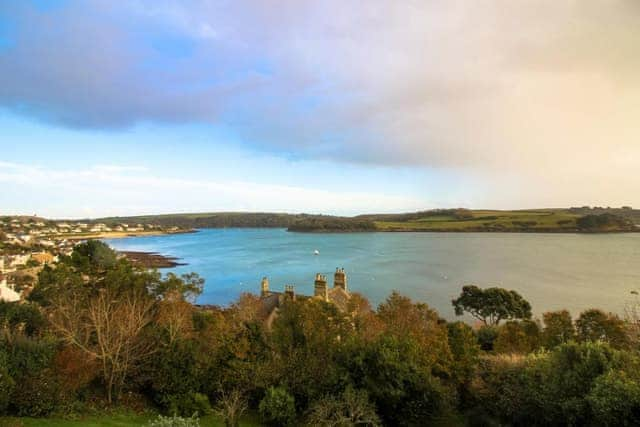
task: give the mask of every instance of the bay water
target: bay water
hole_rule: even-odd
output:
[[[369,299],[374,307],[395,290],[416,300],[427,303],[447,319],[455,319],[451,303],[465,284],[475,284],[481,287],[498,286],[518,291],[532,304],[534,314],[565,308],[575,316],[582,310],[594,307],[623,314],[626,305],[634,300],[631,291],[640,290],[640,234],[535,234],[513,233],[346,233],[329,234],[288,232],[283,229],[203,229],[196,233],[107,239],[107,243],[116,249],[154,252],[178,258],[187,265],[163,270],[177,273],[196,272],[206,280],[204,290],[197,302],[201,304],[229,305],[243,292],[259,293],[261,277],[268,276],[273,290],[282,290],[285,284],[294,284],[297,293],[312,294],[315,273],[326,273],[331,286],[335,267],[344,267],[347,273],[349,290],[361,293]]]

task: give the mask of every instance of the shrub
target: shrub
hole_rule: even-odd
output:
[[[54,410],[58,402],[59,390],[54,373],[50,369],[55,351],[55,343],[47,340],[39,340],[18,336],[0,343],[5,346],[6,350],[8,371],[10,375],[19,387],[15,387],[11,396],[10,407],[20,416],[46,416]]]
[[[452,372],[454,379],[458,385],[463,386],[469,382],[475,370],[480,349],[477,338],[470,326],[462,322],[447,323],[448,335],[448,341],[451,351],[453,359],[452,366]],[[460,387],[464,390],[467,387]]]
[[[157,418],[149,422],[148,427],[200,427],[199,419],[194,416],[190,418],[185,418],[177,416],[167,417],[160,415],[159,414]]]
[[[566,310],[562,310],[560,311],[543,313],[544,328],[542,334],[542,345],[550,349],[567,342],[575,338],[575,330],[570,313]]]
[[[498,336],[498,328],[491,326],[482,326],[477,332],[477,336],[479,344],[481,349],[485,351],[493,351],[494,347],[494,343]]]
[[[538,347],[539,339],[539,328],[536,322],[530,321],[524,321],[520,322],[510,321],[499,328],[497,337],[494,343],[494,347],[495,351],[503,353],[528,353],[534,350]]]
[[[15,383],[11,376],[9,374],[7,356],[4,351],[0,350],[0,415],[4,414],[10,402],[10,397],[13,391]]]
[[[193,392],[195,393],[183,394],[175,394],[165,395],[164,399],[168,404],[168,408],[169,412],[175,415],[177,414],[182,415],[207,415],[212,413],[213,411],[207,396],[201,393]]]
[[[58,386],[50,371],[44,369],[44,371],[21,378],[18,387],[15,387],[11,398],[11,405],[15,413],[19,416],[44,417],[52,413],[56,408],[58,404]]]
[[[629,337],[625,322],[616,315],[611,313],[606,313],[597,309],[590,309],[583,312],[576,321],[577,336],[580,341],[587,342],[595,342],[600,341],[610,344],[613,348],[622,349],[626,349],[629,345]]]
[[[371,427],[380,426],[381,422],[376,412],[376,408],[369,400],[366,391],[362,390],[355,390],[349,386],[339,397],[327,396],[313,403],[307,417],[307,425],[312,426],[366,426]]]
[[[630,378],[625,372],[617,370],[608,373],[597,378],[591,391],[587,398],[591,406],[595,421],[598,425],[609,426],[635,426],[640,425],[640,383],[635,379]]]
[[[294,397],[289,394],[285,388],[281,387],[270,387],[259,405],[260,414],[265,424],[272,426],[288,426],[293,424],[296,414]]]
[[[0,301],[0,328],[7,328],[15,332],[20,331],[29,336],[38,334],[44,327],[46,322],[39,309],[34,304],[23,304],[16,302],[8,302]]]

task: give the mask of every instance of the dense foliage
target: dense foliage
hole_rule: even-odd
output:
[[[0,414],[43,417],[55,413],[82,411],[84,407],[127,405],[139,408],[152,407],[169,416],[156,418],[152,425],[198,425],[195,417],[216,413],[234,427],[246,411],[257,413],[266,425],[376,426],[459,425],[638,425],[640,421],[640,375],[636,324],[600,310],[586,310],[575,319],[566,311],[544,313],[541,321],[531,319],[531,305],[519,294],[499,288],[465,288],[453,306],[477,316],[484,324],[479,329],[462,322],[447,322],[426,304],[417,303],[395,292],[374,310],[363,297],[354,293],[348,314],[319,299],[287,300],[268,328],[259,297],[245,294],[229,308],[200,308],[191,304],[202,289],[202,280],[193,274],[180,277],[135,268],[100,242],[81,244],[71,257],[63,258],[57,266],[44,268],[26,303],[0,303]]]

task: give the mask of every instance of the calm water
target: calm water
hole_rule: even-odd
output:
[[[350,289],[364,294],[375,304],[379,303],[394,289],[417,300],[426,302],[447,318],[455,317],[449,301],[459,293],[462,284],[495,285],[516,290],[531,302],[535,313],[562,308],[568,308],[574,315],[585,308],[596,307],[622,313],[632,290],[640,288],[640,234],[577,235],[561,234],[437,233],[369,233],[323,234],[290,233],[280,229],[206,229],[198,233],[108,240],[109,244],[120,250],[153,251],[180,258],[189,265],[171,269],[178,273],[194,271],[206,279],[204,292],[199,299],[199,303],[228,304],[244,291],[259,292],[260,278],[269,276],[272,288],[280,290],[286,284],[295,284],[297,292],[312,293],[315,272],[331,275],[339,265],[347,270]],[[321,253],[315,257],[314,250]]]

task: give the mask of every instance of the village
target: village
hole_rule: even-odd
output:
[[[152,224],[129,224],[125,223],[111,224],[87,222],[61,221],[50,220],[34,216],[2,216],[0,220],[0,301],[18,301],[22,299],[24,292],[29,290],[35,283],[38,274],[46,264],[51,265],[57,262],[60,256],[69,256],[77,244],[92,238],[114,238],[131,236],[176,233],[184,231],[177,227],[170,227],[166,228]]]

